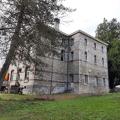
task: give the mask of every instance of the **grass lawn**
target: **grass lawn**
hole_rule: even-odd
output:
[[[110,94],[103,96],[82,97],[78,96],[70,95],[66,94],[66,95],[57,96],[55,101],[46,101],[34,100],[35,96],[18,95],[14,95],[0,94],[0,120],[120,120],[120,93],[113,93],[115,94]]]

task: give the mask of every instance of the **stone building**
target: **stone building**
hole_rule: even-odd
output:
[[[62,93],[68,91],[72,93],[81,94],[87,93],[92,94],[107,93],[109,90],[108,79],[108,75],[107,54],[107,44],[80,30],[79,30],[69,35],[68,35],[60,31],[58,31],[65,35],[69,37],[70,39],[63,42],[64,46],[59,49],[60,53],[61,53],[60,57],[53,56],[49,57],[48,56],[44,57],[41,57],[41,61],[42,60],[48,64],[47,66],[43,68],[42,67],[39,75],[36,73],[38,72],[35,67],[34,64],[30,64],[29,66],[21,61],[18,62],[18,65],[15,66],[11,65],[8,72],[10,74],[10,78],[8,82],[10,86],[14,85],[19,76],[19,82],[21,86],[26,86],[26,87],[23,91],[23,93],[28,94],[47,94]],[[59,20],[57,20],[56,27],[56,31],[59,27]],[[17,71],[19,71],[19,75],[18,76]]]

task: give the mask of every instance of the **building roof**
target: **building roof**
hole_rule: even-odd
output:
[[[95,40],[96,41],[105,45],[108,46],[108,44],[104,42],[103,41],[96,38],[81,30],[78,30],[74,32],[69,35],[70,36],[72,36],[78,33],[80,33],[87,36],[88,37]]]
[[[55,30],[59,32],[60,32],[60,33],[65,35],[69,37],[70,37],[76,34],[80,33],[92,39],[93,39],[98,42],[107,46],[109,45],[105,42],[103,42],[103,41],[96,38],[81,30],[78,30],[70,34],[67,34],[59,30]]]

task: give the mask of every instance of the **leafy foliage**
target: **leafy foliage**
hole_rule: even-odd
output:
[[[120,23],[118,22],[117,21],[117,20],[113,18],[111,21],[107,21],[104,17],[103,23],[99,24],[96,31],[96,37],[101,40],[103,40],[103,41],[108,43],[109,44],[108,47],[108,60],[109,74],[109,78],[110,88],[114,88],[115,85],[120,84]]]
[[[36,59],[36,51],[40,50],[39,51],[39,55],[43,56],[48,52],[51,50],[51,45],[55,47],[59,45],[61,39],[63,39],[59,31],[55,32],[56,31],[49,26],[53,26],[55,15],[59,13],[62,15],[67,12],[71,12],[72,10],[68,8],[65,7],[61,4],[62,0],[6,0],[4,1],[0,1],[0,6],[2,6],[2,9],[0,9],[2,14],[1,19],[2,26],[6,31],[9,36],[9,41],[8,43],[4,43],[6,46],[9,45],[9,48],[6,55],[6,59],[1,71],[0,76],[0,80],[3,79],[12,61],[22,59],[20,60],[32,62],[39,64],[40,62],[42,65],[42,61]],[[46,38],[50,41],[46,42],[48,43],[47,47],[44,46],[44,42],[42,38],[42,37]],[[58,53],[56,52],[57,51],[52,49],[52,52]],[[31,48],[34,53],[30,54],[31,50]]]

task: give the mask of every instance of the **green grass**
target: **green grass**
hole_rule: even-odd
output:
[[[0,94],[0,120],[120,120],[120,94],[118,93],[114,94],[110,94],[103,96],[82,97],[77,97],[69,99],[59,100],[51,101],[47,101],[33,100],[34,96],[18,95],[10,95]]]

